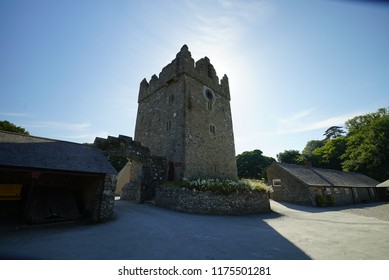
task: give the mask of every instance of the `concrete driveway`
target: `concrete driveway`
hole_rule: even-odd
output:
[[[353,214],[338,208],[325,211],[319,209],[271,202],[274,213],[258,215],[232,216],[208,216],[176,212],[147,204],[137,204],[127,201],[116,201],[114,220],[100,224],[85,224],[81,223],[25,227],[20,229],[9,229],[0,231],[0,258],[7,259],[180,259],[197,259],[201,260],[214,259],[384,259],[389,259],[389,222]]]

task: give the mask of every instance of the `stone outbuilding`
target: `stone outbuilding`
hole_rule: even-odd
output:
[[[350,173],[340,171],[293,164],[280,163],[274,162],[267,170],[268,181],[272,188],[271,198],[277,201],[289,202],[292,203],[317,206],[317,196],[322,196],[328,200],[330,197],[333,205],[346,205],[360,203],[371,202],[379,200],[376,187],[379,182],[363,174],[350,172]]]
[[[114,203],[114,193],[116,181],[116,171],[108,161],[101,151],[95,147],[81,144],[0,131],[0,219],[25,223],[42,223],[57,221],[84,219],[97,221],[107,220],[112,215]]]

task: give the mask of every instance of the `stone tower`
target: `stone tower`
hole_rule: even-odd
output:
[[[135,140],[148,147],[152,154],[165,157],[168,161],[167,180],[179,180],[183,178],[208,178],[237,179],[237,171],[230,101],[230,95],[228,79],[226,75],[220,81],[213,66],[206,56],[195,63],[186,45],[184,45],[171,63],[164,67],[158,77],[154,74],[148,83],[145,78],[140,85],[138,101],[138,110],[135,131]]]

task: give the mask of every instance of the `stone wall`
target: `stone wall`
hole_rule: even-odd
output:
[[[141,202],[153,199],[155,194],[155,190],[162,182],[166,181],[166,176],[167,168],[166,159],[161,157],[151,155],[149,148],[142,146],[138,141],[133,141],[131,137],[120,135],[118,138],[110,136],[106,139],[100,138],[96,138],[94,144],[97,147],[106,155],[108,159],[111,157],[123,157],[134,161],[139,168],[132,170],[138,174],[131,173],[132,178],[130,180],[129,184],[125,184],[125,188],[131,188],[131,191],[139,194],[135,196],[130,196],[127,189],[122,193],[121,198],[128,200],[135,198],[136,201]]]
[[[191,189],[172,186],[160,186],[157,190],[155,200],[156,205],[174,210],[185,212],[203,214],[223,214],[230,215],[249,214],[270,212],[270,205],[268,195],[268,193],[264,191],[263,192],[255,191],[248,193],[238,192],[228,195],[216,194],[206,191],[199,191],[195,189]]]
[[[101,204],[100,211],[98,219],[100,221],[105,221],[111,218],[111,217],[113,213],[115,196],[116,180],[117,175],[113,175],[107,174],[104,179],[104,184],[102,196],[101,200]]]

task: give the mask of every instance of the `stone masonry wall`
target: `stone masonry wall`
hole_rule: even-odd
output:
[[[109,174],[105,176],[104,180],[104,184],[102,197],[101,202],[100,212],[98,220],[101,221],[105,221],[111,218],[113,212],[115,196],[116,180],[116,175],[111,175]]]
[[[126,195],[130,193],[125,189],[121,198],[124,199],[131,199],[135,198],[139,202],[144,202],[142,201],[153,199],[156,187],[160,186],[160,183],[166,181],[166,172],[167,168],[166,159],[161,157],[151,155],[149,149],[141,145],[139,142],[133,141],[131,137],[120,135],[118,138],[110,136],[106,139],[100,138],[95,139],[94,145],[100,149],[108,158],[112,156],[117,157],[125,157],[134,160],[142,167],[136,170],[140,173],[135,176],[134,175],[135,181],[130,181],[125,187],[130,187],[132,192],[139,194],[135,196]]]
[[[268,195],[268,193],[264,191],[262,192],[254,191],[250,193],[241,193],[237,192],[229,195],[216,194],[197,190],[172,186],[162,186],[157,189],[155,201],[156,205],[174,210],[185,212],[203,214],[223,214],[230,215],[249,214],[270,212],[270,205]]]

